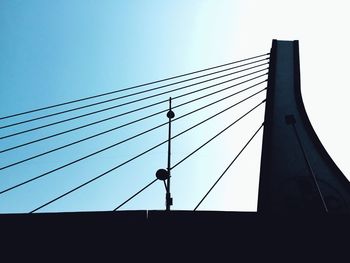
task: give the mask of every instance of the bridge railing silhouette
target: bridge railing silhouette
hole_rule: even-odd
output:
[[[166,113],[168,109],[162,109],[142,117],[130,120],[129,116],[136,113],[140,114],[152,108],[156,108],[166,104],[168,100],[165,96],[171,97],[174,104],[172,108],[175,111],[193,103],[222,94],[232,90],[233,92],[218,99],[195,109],[176,116],[172,121],[176,123],[182,119],[187,119],[194,114],[215,106],[225,100],[229,106],[200,121],[195,121],[194,125],[182,130],[171,137],[172,140],[177,138],[213,119],[258,95],[263,94],[266,90],[267,75],[269,60],[269,53],[204,69],[131,87],[35,109],[7,115],[0,118],[2,122],[0,130],[4,132],[0,137],[0,141],[5,142],[7,146],[1,146],[0,155],[13,154],[8,158],[4,158],[7,162],[0,166],[2,177],[7,177],[7,171],[18,166],[25,165],[30,166],[32,161],[46,156],[55,159],[55,153],[93,139],[153,118]],[[0,189],[0,198],[12,191],[25,191],[25,187],[36,182],[45,177],[123,144],[124,144],[167,125],[167,121],[133,135],[71,161],[46,171]],[[128,117],[127,122],[62,145],[22,158],[17,158],[29,147],[34,147],[40,143],[42,149],[42,143],[55,139],[55,142],[63,136],[123,117]],[[148,153],[166,144],[169,140],[164,140],[157,144],[120,163],[80,184],[49,200],[29,211],[31,213],[39,211],[43,208],[75,192]],[[174,169],[210,143],[265,102],[262,100],[198,147],[172,166],[170,170]],[[194,209],[196,210],[260,130],[263,124],[261,124],[248,141],[230,163],[214,184],[204,196]],[[118,210],[157,181],[154,179],[128,198],[113,210]],[[64,107],[71,106],[123,92],[128,92],[132,90],[132,93],[66,109]],[[97,120],[62,130],[62,124],[74,123],[92,115]],[[118,108],[126,108],[126,111],[103,118],[97,116],[102,112],[108,112]],[[113,103],[111,106],[73,116],[63,117],[81,111],[85,111],[93,107],[103,105]],[[182,79],[177,81],[150,88],[139,90],[141,88],[178,79]],[[226,100],[240,95],[244,97],[237,102],[231,103]],[[49,128],[55,128],[54,132],[48,135],[44,132]],[[45,136],[35,137],[34,133],[41,131]],[[254,88],[261,88],[247,95],[244,94]],[[23,139],[17,140],[22,136],[31,136],[29,140]],[[212,92],[192,98],[194,95],[201,94],[205,91]],[[38,121],[49,121],[48,123],[37,125]],[[181,78],[197,74],[201,75],[183,79]],[[63,119],[50,121],[62,115]],[[217,83],[211,84],[213,81],[224,80]],[[123,100],[136,97],[128,102]],[[232,89],[244,87],[236,91]],[[183,101],[187,96],[191,99]],[[146,103],[142,107],[138,103]],[[31,116],[38,113],[40,116]],[[148,95],[143,97],[137,97],[141,95]],[[158,98],[161,100],[151,101]],[[114,103],[121,100],[119,104]],[[176,86],[170,89],[165,88]],[[213,70],[215,71],[201,74]],[[223,85],[229,85],[222,88]]]

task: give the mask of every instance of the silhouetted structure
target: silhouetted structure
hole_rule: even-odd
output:
[[[99,257],[109,255],[118,258],[124,250],[133,250],[127,256],[143,256],[144,260],[153,259],[154,254],[171,249],[171,255],[179,254],[187,259],[189,253],[202,257],[204,252],[219,248],[219,255],[226,252],[229,258],[241,256],[254,258],[266,255],[284,259],[294,255],[314,257],[325,252],[331,253],[332,262],[341,251],[347,251],[347,243],[343,241],[350,235],[348,216],[334,214],[349,213],[350,195],[350,184],[326,152],[309,122],[302,102],[300,90],[299,53],[297,41],[280,41],[274,40],[271,51],[264,129],[258,207],[258,213],[252,213],[213,211],[135,211],[56,213],[6,214],[0,215],[2,251],[9,253],[13,260],[18,255],[27,255],[34,252],[36,257],[41,253],[54,258],[71,253],[91,260],[89,253],[94,250]],[[75,191],[136,158],[133,158],[50,201],[31,212],[33,212]],[[168,162],[168,170],[163,169],[158,171],[155,179],[115,209],[118,209],[159,179],[166,180],[171,166]],[[57,170],[55,169],[3,190],[0,194],[8,192],[49,174]],[[58,135],[57,134],[3,150],[8,151]],[[106,95],[106,93],[52,106],[50,108]],[[262,90],[216,114],[202,122],[214,117],[264,90]],[[220,134],[222,131],[175,165],[175,167]],[[47,107],[4,117],[6,118],[42,110]],[[167,187],[167,208],[171,206],[170,191]],[[6,169],[26,160],[0,168]],[[246,90],[265,82],[266,80],[244,89]],[[262,102],[246,113],[243,117],[263,103]],[[63,168],[78,161],[74,161],[59,168]],[[151,149],[170,141],[171,133],[168,140]],[[41,157],[44,153],[27,159]],[[179,134],[187,132],[200,123]],[[261,72],[263,69],[244,76]],[[147,83],[129,89],[151,84]],[[123,114],[143,109],[144,107]],[[132,137],[141,136],[144,132]],[[171,85],[167,84],[155,89]],[[236,123],[238,119],[225,129]],[[105,121],[101,120],[89,125]],[[231,86],[236,86],[249,80]],[[155,114],[165,113],[161,111]],[[145,154],[148,150],[138,156]]]
[[[327,212],[336,213],[350,213],[350,184],[325,150],[312,127],[307,115],[301,98],[300,83],[299,50],[298,41],[281,41],[273,40],[270,58],[270,64],[266,105],[262,155],[258,205],[258,212],[265,212],[288,213],[292,212],[311,213]]]

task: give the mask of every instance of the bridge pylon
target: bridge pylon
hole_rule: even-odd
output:
[[[350,183],[328,154],[318,138],[308,118],[302,101],[300,79],[299,41],[285,41],[273,40],[270,55],[270,61],[263,141],[260,176],[258,204],[258,212],[267,213],[350,213]]]

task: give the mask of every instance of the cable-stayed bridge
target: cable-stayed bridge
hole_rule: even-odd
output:
[[[268,54],[250,58],[153,82],[77,100],[2,117],[2,120],[11,123],[0,127],[4,131],[20,126],[19,131],[7,133],[1,137],[2,142],[13,141],[17,142],[16,138],[43,130],[44,136],[30,140],[24,140],[20,143],[14,143],[0,151],[2,155],[23,151],[30,147],[40,146],[38,153],[30,155],[25,158],[18,158],[19,155],[15,154],[13,160],[0,167],[1,172],[8,176],[6,172],[18,166],[32,166],[31,162],[47,157],[53,168],[38,175],[32,176],[1,190],[0,195],[5,196],[12,191],[26,191],[26,186],[36,184],[54,174],[84,161],[86,162],[98,155],[126,144],[132,144],[135,140],[160,129],[168,126],[165,116],[168,111],[168,96],[172,97],[172,110],[176,112],[176,117],[172,120],[174,129],[180,120],[184,120],[191,124],[177,133],[173,132],[174,148],[176,143],[175,139],[183,137],[193,130],[197,130],[203,125],[226,113],[228,113],[247,101],[265,93],[266,86],[268,63]],[[128,127],[132,127],[127,133],[131,135],[106,146],[61,165],[55,165],[59,162],[51,161],[59,151],[65,150],[76,151],[74,147],[85,142],[93,144],[95,139],[101,136],[108,135],[112,136],[117,132]],[[127,165],[131,165],[143,156],[167,144],[168,140],[165,136],[165,140],[161,141],[113,167],[97,175],[28,212],[35,212],[57,201],[110,174]],[[190,158],[196,158],[195,154],[218,137],[256,109],[262,106],[264,98],[260,97],[260,101],[237,117],[232,123],[227,124],[216,134],[212,136],[201,145],[177,161],[170,169],[174,169]],[[91,127],[102,127],[101,124],[125,117],[126,122],[92,134],[66,144],[55,147],[47,146],[54,140],[59,140],[65,135],[78,132],[84,133],[84,129]],[[80,119],[116,109],[117,108],[124,110],[120,113],[85,124],[68,129],[60,124],[75,122]],[[132,131],[136,124],[157,118],[162,121],[159,124],[139,132]],[[66,114],[92,108],[101,104],[104,108],[66,118]],[[74,106],[78,103],[88,101],[101,97],[103,100],[79,106]],[[210,110],[207,118],[200,119],[194,114]],[[45,129],[58,126],[57,132],[46,134]],[[146,186],[150,186],[156,182],[155,170],[152,174],[153,180]],[[48,120],[48,124],[40,125],[36,124],[38,120]],[[50,122],[51,117],[62,116],[61,120]],[[128,119],[129,115],[139,113],[138,118]],[[27,115],[39,113],[39,117],[27,118]],[[191,108],[187,107],[201,101],[205,102]],[[45,114],[44,112],[50,109],[55,109],[54,113]],[[21,116],[25,117],[20,121],[12,121]],[[68,175],[61,175],[61,180],[66,180]],[[240,98],[229,105],[235,97]],[[109,106],[110,101],[118,105]],[[159,84],[154,87],[148,88],[149,85]],[[114,208],[121,208],[124,202]],[[24,124],[31,128],[21,128]],[[103,99],[108,95],[114,98]],[[73,105],[70,109],[61,109]],[[148,111],[150,115],[143,114]],[[166,156],[166,150],[162,155]],[[143,169],[139,165],[137,169]],[[145,104],[140,106],[141,101]],[[125,91],[130,93],[124,95]],[[227,101],[226,105],[222,106]]]
[[[158,184],[158,189],[153,198],[164,203],[167,211],[183,193],[176,193],[177,187],[170,189],[170,181],[178,180],[175,171],[187,163],[194,162],[198,155],[216,142],[241,122],[265,107],[265,116],[254,114],[255,126],[236,151],[226,148],[221,156],[212,155],[207,160],[217,173],[216,178],[212,177],[210,185],[204,192],[201,188],[201,197],[191,210],[198,210],[209,195],[234,164],[240,157],[257,135],[263,131],[263,135],[258,212],[303,212],[349,213],[350,196],[349,183],[322,146],[308,119],[301,99],[298,42],[274,41],[271,52],[216,66],[135,86],[12,114],[1,117],[1,138],[2,146],[0,150],[3,160],[0,170],[2,174],[2,187],[0,197],[3,201],[1,213],[29,213],[51,211],[50,207],[89,187],[108,176],[127,174],[121,184],[126,188],[127,178],[139,187],[127,197],[123,190],[119,203],[112,208],[92,210],[114,211],[122,209]],[[150,174],[147,166],[152,166],[152,178],[140,185],[135,180],[141,181],[141,171]],[[196,183],[188,178],[193,176],[190,165],[185,169],[187,186]],[[118,160],[117,165],[103,167],[105,158]],[[153,158],[138,163],[147,154]],[[112,186],[117,201],[118,186]],[[100,199],[99,192],[95,190],[93,199]],[[178,206],[176,210],[189,210],[187,206]],[[136,167],[138,177],[130,176],[136,171],[128,167]],[[137,149],[136,154],[129,154],[127,149]],[[58,174],[53,181],[41,182]],[[226,165],[221,164],[217,159],[225,159]],[[202,167],[209,170],[208,164],[202,163]],[[212,127],[217,127],[215,133],[211,133]],[[193,204],[193,200],[185,199],[187,203]],[[200,180],[209,173],[202,173]],[[222,156],[231,156],[230,161]],[[148,141],[155,142],[146,147]],[[94,170],[98,172],[83,175]],[[68,169],[78,166],[75,171]],[[199,142],[192,146],[191,141]],[[153,155],[159,149],[163,150]],[[185,154],[179,155],[184,150]]]
[[[181,239],[181,251],[193,251],[193,243],[213,249],[211,237],[226,250],[249,255],[247,247],[261,248],[257,254],[310,255],[336,247],[331,257],[344,250],[344,240],[349,236],[350,184],[323,147],[309,121],[301,97],[301,91],[298,41],[274,41],[269,53],[135,86],[39,108],[1,116],[1,153],[0,223],[2,227],[2,237],[8,248],[28,248],[30,244],[41,250],[57,252],[57,247],[64,248],[65,252],[76,250],[78,243],[84,253],[101,245],[119,255],[122,247],[151,248],[168,252],[175,240]],[[232,181],[221,182],[226,179],[239,177],[236,170],[230,174],[232,169],[245,163],[244,169],[256,167],[259,177],[257,212],[225,212],[217,201],[205,206],[213,196],[221,195],[221,200],[230,203],[236,200],[221,194],[225,187],[231,192],[239,191]],[[34,236],[41,238],[38,243],[31,243]],[[250,170],[243,174],[246,178],[254,170]],[[118,247],[112,242],[117,237]],[[261,148],[252,148],[254,143]],[[260,158],[252,158],[253,153]]]
[[[181,251],[193,251],[193,244],[214,248],[210,238],[228,250],[248,256],[247,247],[260,248],[259,255],[279,252],[285,255],[304,254],[311,255],[333,248],[332,257],[344,249],[349,232],[350,184],[323,147],[309,121],[301,97],[299,54],[298,41],[274,41],[270,52],[233,62],[139,85],[36,109],[1,116],[1,182],[0,197],[2,236],[7,248],[34,248],[57,253],[57,247],[77,254],[76,247],[93,251],[99,246],[119,254],[125,248],[135,247],[168,251],[175,244],[174,240],[181,240]],[[226,188],[230,192],[239,192],[238,181],[229,181],[241,174],[248,179],[254,168],[260,179],[255,191],[258,197],[257,212],[236,212],[224,210],[218,201],[230,203],[236,200],[222,191]],[[246,173],[234,169],[242,165]],[[117,238],[118,248],[112,241]],[[33,237],[40,240],[33,244]]]

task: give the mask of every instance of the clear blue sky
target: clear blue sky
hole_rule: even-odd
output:
[[[330,120],[335,127],[342,124],[318,114],[323,108],[322,103],[329,95],[322,81],[316,82],[319,70],[315,68],[315,59],[326,43],[319,38],[326,30],[335,31],[328,27],[319,33],[318,24],[308,21],[308,6],[295,2],[301,11],[302,22],[292,23],[293,16],[277,1],[269,1],[264,5],[257,1],[77,1],[0,1],[0,30],[2,37],[0,44],[0,72],[1,116],[118,89],[268,52],[272,38],[300,39],[305,72],[302,77],[306,106],[318,134],[321,128],[321,140],[329,137],[330,129],[324,128]],[[27,212],[167,138],[167,129],[165,127],[129,143],[116,147],[97,156],[3,195],[0,199],[0,212]],[[263,113],[261,109],[173,171],[172,192],[174,199],[174,209],[193,209],[201,198],[262,121]],[[166,167],[166,145],[86,187],[54,203],[41,211],[111,210],[154,178],[155,170]],[[202,205],[200,209],[219,210],[243,210],[254,211],[256,207],[261,137],[261,133]],[[32,177],[166,121],[166,117],[162,115],[149,120],[43,157],[2,171],[0,181],[4,188]],[[3,154],[0,159],[1,166],[65,144],[163,109],[166,104],[150,109],[50,140]],[[230,123],[248,109],[262,100],[264,94],[241,107],[227,113],[199,129],[173,141],[173,164],[178,161]],[[24,135],[0,141],[1,149],[133,109],[136,104]],[[122,209],[164,209],[164,186],[158,182]],[[173,124],[175,134],[246,96],[246,95],[228,101]],[[337,150],[341,143],[330,141],[324,145],[331,148],[330,154],[338,152],[335,162],[341,162],[340,168],[349,175],[343,156]],[[174,111],[178,116],[222,97],[231,91]],[[1,130],[2,135],[64,118],[55,117],[50,119]],[[321,10],[314,17],[320,22],[329,6],[321,4]],[[316,90],[320,95],[317,101],[311,98]],[[141,106],[160,100],[159,98],[136,105]],[[332,62],[333,57],[326,54],[325,58]],[[98,110],[114,102],[94,108]],[[83,114],[92,110],[86,109],[78,112]],[[333,110],[340,111],[336,103]],[[63,117],[75,116],[72,112]],[[186,98],[173,104],[190,100]],[[276,27],[276,18],[281,22]],[[30,116],[42,116],[38,113]],[[2,124],[13,122],[9,120]]]

